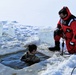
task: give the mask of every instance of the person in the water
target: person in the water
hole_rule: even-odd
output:
[[[21,57],[21,61],[23,61],[30,64],[38,63],[40,60],[40,58],[39,58],[35,55],[37,50],[37,46],[34,44],[30,44],[32,45],[28,45],[28,51],[25,53],[27,54],[25,54]]]

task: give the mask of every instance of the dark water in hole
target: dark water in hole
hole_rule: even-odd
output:
[[[17,69],[21,69],[25,67],[29,66],[29,64],[24,62],[20,60],[21,56],[26,52],[18,52],[16,53],[7,55],[0,57],[0,63],[1,63],[12,68]],[[36,55],[37,56],[40,58],[40,61],[43,61],[49,58],[49,57],[43,54],[38,52]]]

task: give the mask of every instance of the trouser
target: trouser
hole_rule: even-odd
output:
[[[69,53],[72,54],[76,53],[76,43],[74,46],[70,45],[70,43],[71,39],[69,38],[64,38],[66,43],[66,47]],[[63,38],[63,34],[62,30],[59,34],[59,31],[54,31],[54,38],[55,42],[58,41],[60,41],[60,38]]]

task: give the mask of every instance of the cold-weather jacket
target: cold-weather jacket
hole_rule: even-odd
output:
[[[58,29],[63,31],[63,34],[60,36],[58,36],[58,35],[54,37],[55,41],[59,41],[62,36],[63,38],[63,35],[66,41],[66,45],[68,52],[72,54],[75,53],[76,53],[76,17],[70,13],[70,11],[67,7],[66,10],[68,14],[68,16],[66,18],[62,19],[60,17],[59,23],[58,21],[57,27]]]
[[[30,65],[36,63],[40,61],[40,59],[34,54],[30,54],[27,52],[21,57],[21,61],[23,61],[30,64]]]

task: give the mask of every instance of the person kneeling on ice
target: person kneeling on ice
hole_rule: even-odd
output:
[[[49,50],[52,51],[60,51],[60,42],[59,42],[61,37],[65,39],[66,46],[69,53],[72,54],[76,53],[76,17],[73,15],[71,13],[68,7],[64,7],[59,11],[58,15],[59,13],[60,19],[57,25],[57,28],[54,32],[54,33],[55,47],[50,47]]]
[[[30,64],[32,64],[37,63],[41,60],[35,55],[37,50],[37,46],[34,44],[30,45],[28,45],[28,52],[27,50],[26,54],[23,55],[21,59],[21,61],[23,61]]]

